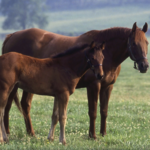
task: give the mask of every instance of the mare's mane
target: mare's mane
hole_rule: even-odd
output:
[[[107,42],[115,39],[123,39],[123,40],[128,38],[130,34],[132,29],[128,28],[118,27],[112,27],[114,28],[110,28],[102,30],[93,30],[86,33],[81,36],[85,37],[83,36],[88,36],[92,37],[94,41],[103,41]]]
[[[68,49],[64,52],[57,54],[51,57],[52,58],[60,58],[61,57],[70,55],[81,51],[90,46],[87,44],[83,44],[81,43],[76,46],[72,47]]]

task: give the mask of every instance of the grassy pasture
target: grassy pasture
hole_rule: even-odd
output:
[[[14,104],[10,112],[10,130],[11,134],[9,137],[9,144],[0,144],[0,149],[6,150],[19,149],[29,150],[30,149],[34,150],[53,149],[71,149],[75,150],[82,149],[90,150],[99,149],[127,149],[131,150],[144,149],[149,149],[150,135],[150,126],[149,128],[150,120],[150,93],[149,95],[150,87],[150,80],[149,71],[145,74],[141,74],[137,71],[133,69],[133,62],[129,58],[124,62],[122,64],[122,69],[120,74],[115,85],[110,99],[107,123],[107,134],[105,137],[101,137],[99,133],[100,129],[100,122],[99,105],[98,108],[98,112],[97,116],[96,125],[97,140],[95,141],[88,138],[89,119],[88,114],[88,107],[87,102],[86,89],[82,89],[76,90],[74,94],[70,96],[70,99],[68,107],[68,116],[66,128],[66,135],[67,145],[65,146],[59,144],[59,124],[57,125],[55,133],[55,138],[54,142],[49,142],[47,139],[51,122],[51,118],[53,106],[53,97],[41,96],[35,95],[32,103],[31,114],[32,121],[34,129],[35,129],[36,137],[31,137],[26,134],[24,121],[21,115]],[[19,93],[21,95],[21,89]],[[148,57],[150,60],[150,55]]]
[[[133,63],[129,58],[126,61],[122,63],[122,69],[115,85],[110,99],[107,123],[107,134],[104,138],[99,135],[100,129],[100,122],[99,105],[97,115],[96,126],[97,140],[95,141],[88,138],[89,121],[86,89],[82,89],[76,90],[74,94],[70,96],[70,99],[68,107],[68,117],[66,127],[66,134],[67,146],[62,146],[59,142],[59,124],[57,125],[55,133],[55,138],[54,142],[49,142],[47,139],[51,122],[51,118],[53,106],[53,98],[51,97],[34,95],[31,111],[31,116],[34,129],[35,129],[36,137],[31,137],[26,134],[24,121],[14,103],[10,112],[10,130],[11,134],[9,137],[9,144],[0,144],[0,150],[14,150],[18,149],[27,150],[69,149],[75,150],[82,149],[90,150],[99,149],[127,149],[131,150],[144,149],[149,149],[150,145],[150,126],[149,128],[150,120],[150,92],[150,70],[145,74],[141,74],[137,71],[133,69]],[[149,21],[149,17],[150,11],[148,5],[143,7],[138,6],[134,6],[122,7],[118,8],[114,7],[110,8],[80,11],[72,11],[54,12],[49,14],[49,25],[44,29],[54,32],[67,32],[71,33],[78,32],[85,32],[94,29],[102,29],[117,26],[131,27],[136,20],[139,27],[143,27],[144,23]],[[0,27],[4,18],[0,16]],[[0,28],[1,33],[7,32]],[[13,30],[8,30],[7,33],[15,31]],[[0,40],[0,49],[2,43]],[[150,61],[150,55],[148,57]],[[21,89],[19,93],[21,95]]]

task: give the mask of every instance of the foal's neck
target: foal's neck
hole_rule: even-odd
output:
[[[71,75],[78,78],[80,78],[85,74],[88,69],[88,64],[87,64],[85,55],[84,51],[80,51],[82,52],[78,52],[74,54],[71,54],[71,55],[58,58],[52,59],[55,61],[57,61],[57,63],[59,66],[64,68],[64,70],[66,70],[69,74],[73,74]]]

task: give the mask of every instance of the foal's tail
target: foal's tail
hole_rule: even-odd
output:
[[[4,48],[6,44],[9,39],[13,34],[12,32],[12,34],[8,34],[5,39],[2,46],[2,54],[6,53],[4,52]]]

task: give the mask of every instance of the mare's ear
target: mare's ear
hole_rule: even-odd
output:
[[[94,49],[96,45],[94,41],[92,41],[90,45],[91,48]]]
[[[105,42],[103,42],[100,46],[101,50],[104,50],[105,48]]]
[[[148,25],[146,21],[145,24],[143,27],[142,31],[146,33],[148,29]]]
[[[135,32],[137,27],[136,22],[133,24],[132,31],[133,32]]]

